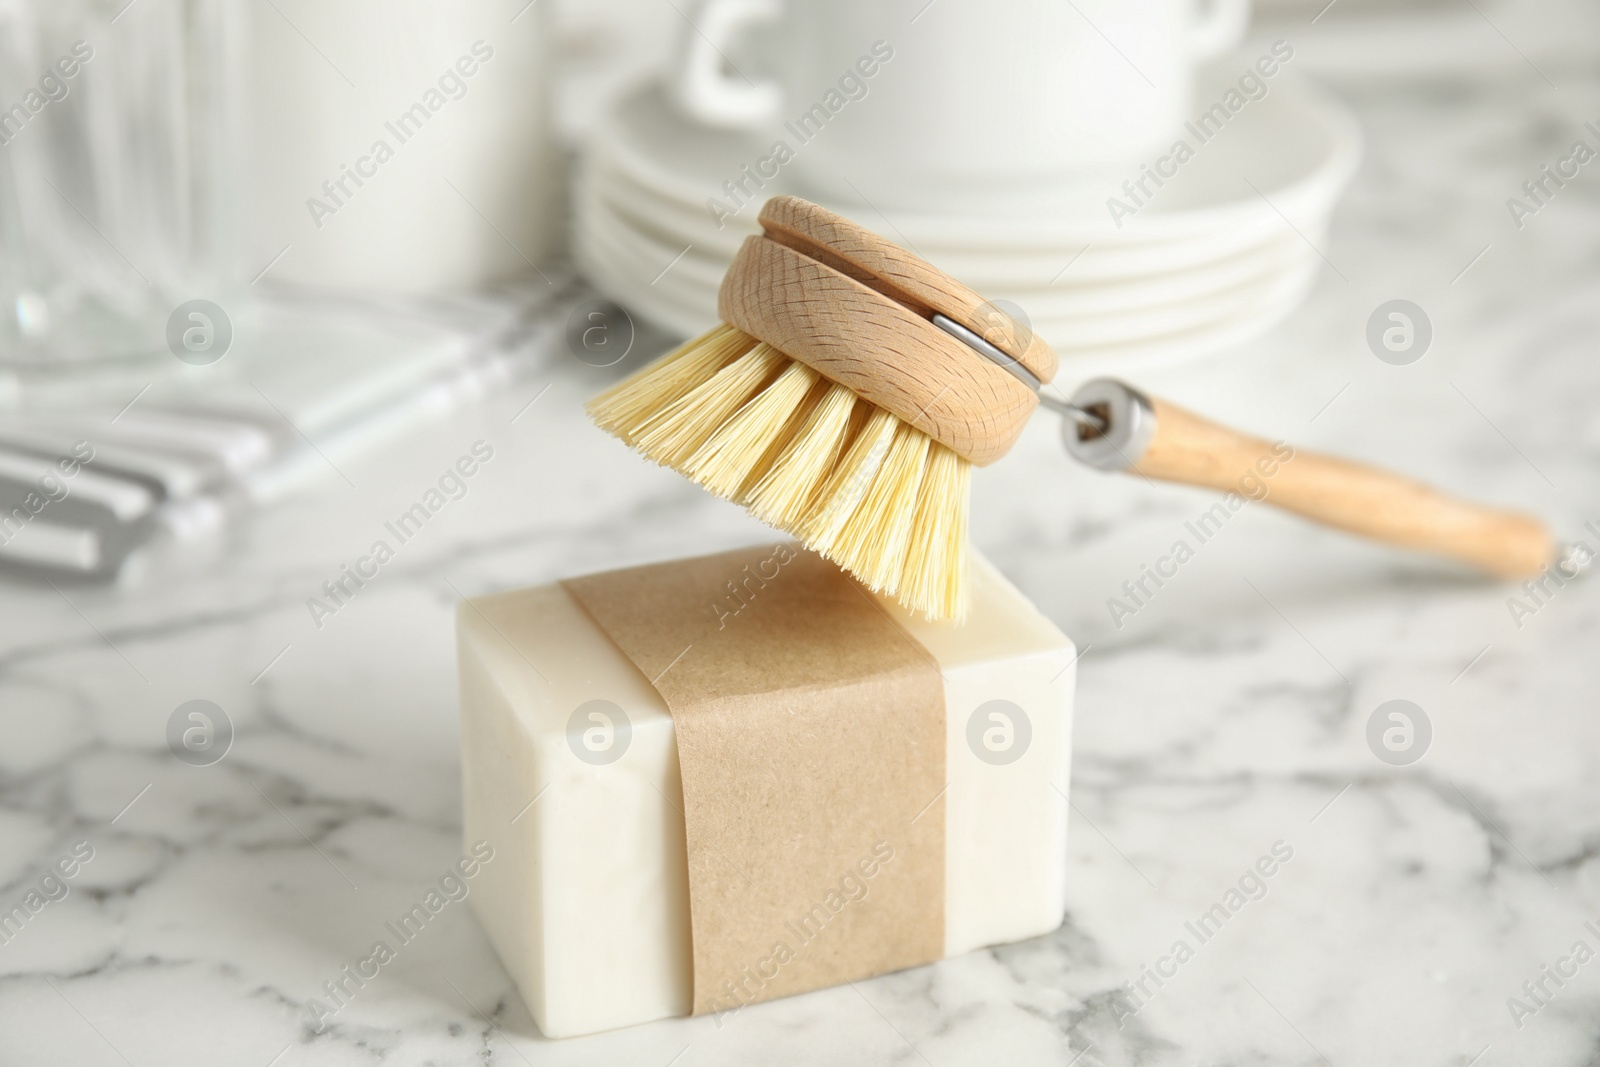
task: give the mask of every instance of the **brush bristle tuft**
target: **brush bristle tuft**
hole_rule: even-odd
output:
[[[584,407],[599,426],[633,446],[637,429],[652,416],[710,378],[729,363],[748,351],[759,342],[724,323],[692,340],[590,400]]]
[[[932,619],[961,619],[966,611],[966,537],[971,464],[944,445],[768,345],[724,324],[693,340],[590,401],[587,408],[596,423],[657,462],[680,471],[714,493],[747,506],[756,517],[790,533],[879,592]]]
[[[824,480],[838,462],[856,403],[855,394],[845,386],[827,382],[824,394],[808,407],[804,421],[788,446],[778,455],[749,495],[748,506],[756,517],[774,526],[790,530],[801,520]]]
[[[887,453],[899,420],[894,415],[858,399],[851,428],[847,433],[849,444],[796,525],[795,531],[808,546],[832,559],[831,550],[847,523],[860,505]]]
[[[971,464],[943,444],[931,443],[900,577],[906,602],[916,604],[932,618],[962,617],[965,611],[964,592],[966,585],[967,543]]]
[[[859,505],[852,512],[832,546],[833,558],[875,591],[897,590],[917,505],[930,438],[913,427],[897,420],[893,438]]]
[[[799,410],[804,399],[819,379],[819,375],[804,364],[787,360],[787,365],[770,384],[749,400],[702,445],[683,465],[684,472],[712,492],[731,499],[739,498],[741,490],[760,473],[758,469],[790,426],[800,420]],[[778,351],[762,344],[755,352],[763,348],[782,359]]]
[[[632,445],[657,462],[682,471],[686,462],[746,403],[755,397],[774,379],[789,360],[776,350],[759,343],[641,423]]]

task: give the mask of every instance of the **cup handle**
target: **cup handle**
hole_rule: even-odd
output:
[[[775,81],[762,80],[752,84],[741,74],[727,75],[723,73],[727,49],[747,27],[776,20],[781,13],[783,0],[704,0],[693,23],[685,26],[668,80],[669,94],[687,116],[708,125],[731,128],[755,127],[780,113],[783,90]]]
[[[1198,60],[1210,59],[1233,48],[1241,41],[1248,26],[1251,0],[1195,0],[1199,9],[1190,37],[1191,54]]]

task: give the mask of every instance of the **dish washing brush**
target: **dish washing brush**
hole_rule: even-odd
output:
[[[769,199],[758,216],[764,233],[746,238],[718,291],[722,323],[591,400],[586,407],[597,424],[644,454],[798,538],[873,589],[934,620],[964,615],[970,470],[1004,456],[1040,404],[1060,413],[1066,451],[1089,466],[1245,494],[1349,532],[1454,558],[1501,577],[1530,577],[1554,560],[1556,547],[1544,524],[1528,516],[1464,502],[1401,476],[1232,431],[1110,379],[1090,380],[1068,400],[1044,392],[1058,368],[1054,352],[1014,318],[916,256],[846,219],[794,196]]]

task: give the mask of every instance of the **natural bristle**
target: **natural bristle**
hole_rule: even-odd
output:
[[[736,497],[791,421],[795,420],[802,401],[819,377],[810,367],[791,361],[771,384],[746,403],[703,444],[684,464],[684,472],[714,493],[731,498]]]
[[[930,441],[924,433],[905,423],[899,421],[886,456],[875,473],[862,500],[849,517],[832,546],[834,558],[875,590],[887,591],[898,586]]]
[[[971,464],[957,453],[781,352],[723,324],[689,342],[588,403],[595,422],[657,462],[680,471],[713,492],[747,506],[760,519],[789,532],[860,579],[869,588],[896,597],[903,605],[932,619],[962,618],[966,605],[966,536]]]
[[[825,392],[809,410],[790,445],[779,455],[749,495],[749,508],[756,517],[770,524],[787,529],[793,526],[805,515],[807,507],[815,497],[821,484],[838,461],[856,402],[855,394],[845,386],[830,383]]]
[[[832,558],[831,548],[863,499],[887,453],[899,420],[889,413],[862,402],[858,404],[858,418],[861,422],[844,454],[801,520],[796,531],[807,545]]]
[[[757,395],[789,361],[782,353],[763,344],[756,346],[668,405],[656,415],[644,421],[632,443],[646,455],[658,462],[678,469],[748,401]]]
[[[619,436],[630,445],[634,443],[634,432],[652,416],[710,378],[718,371],[750,350],[757,342],[745,334],[722,323],[710,331],[686,343],[653,364],[593,398],[586,405],[586,409],[602,428]]]
[[[969,505],[971,465],[948,447],[936,442],[931,443],[901,574],[901,587],[907,602],[921,605],[932,617],[958,617],[965,613],[962,592],[965,588],[967,525]]]

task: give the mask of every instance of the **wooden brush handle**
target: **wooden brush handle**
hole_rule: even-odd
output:
[[[1346,460],[1296,450],[1223,427],[1166,402],[1149,399],[1155,418],[1154,434],[1142,455],[1128,469],[1147,477],[1258,496],[1265,488],[1265,502],[1314,520],[1370,538],[1459,560],[1501,577],[1517,578],[1535,575],[1555,559],[1556,545],[1544,523],[1527,515],[1463,501],[1396,474]]]
[[[747,238],[718,291],[723,320],[784,352],[932,437],[975,465],[989,464],[1010,449],[1040,398],[1033,388],[1052,379],[1057,367],[1055,355],[1041,339],[982,298],[910,252],[816,205],[791,197],[774,197],[760,211],[763,234]],[[1544,525],[1532,517],[1460,501],[1407,478],[1348,461],[1301,452],[1229,430],[1164,402],[1149,400],[1121,383],[1099,378],[1081,386],[1070,403],[1044,400],[1068,416],[1066,446],[1075,457],[1101,469],[1130,469],[1148,477],[1240,492],[1323,523],[1397,545],[1431,551],[1509,578],[1535,574],[1554,560],[1555,545]],[[959,340],[933,320],[937,314],[988,345]],[[997,348],[999,357],[1029,372],[1029,383],[991,358]]]

